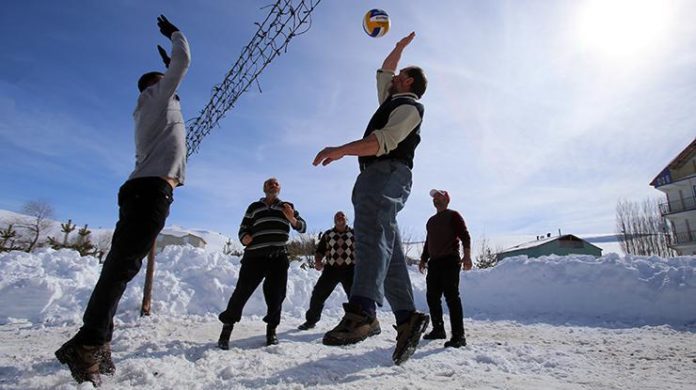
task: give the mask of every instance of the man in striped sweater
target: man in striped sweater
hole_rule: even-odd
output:
[[[280,321],[282,304],[286,296],[286,291],[289,261],[285,245],[289,239],[290,227],[303,234],[306,230],[306,224],[292,204],[278,199],[281,187],[276,178],[269,178],[264,182],[263,189],[265,196],[248,207],[239,229],[239,238],[245,248],[237,285],[228,303],[226,310],[217,316],[223,324],[218,343],[219,348],[229,350],[229,339],[235,323],[240,321],[244,306],[263,279],[263,292],[267,307],[267,314],[263,319],[267,324],[266,345],[278,344],[276,328]]]

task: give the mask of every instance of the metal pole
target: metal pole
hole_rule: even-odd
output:
[[[147,257],[147,266],[145,282],[143,299],[141,309],[141,316],[149,316],[151,312],[151,305],[152,289],[155,267],[155,263],[156,241],[152,247]]]

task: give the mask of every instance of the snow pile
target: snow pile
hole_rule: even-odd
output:
[[[523,256],[508,258],[494,268],[461,273],[461,291],[466,315],[481,318],[601,324],[610,323],[687,325],[696,323],[696,281],[696,256],[665,259],[650,257],[622,257],[613,254],[596,259],[590,256],[554,256],[530,259]],[[50,325],[79,324],[84,307],[97,280],[100,268],[97,260],[91,257],[80,257],[75,251],[44,249],[34,253],[13,252],[0,255],[0,323],[23,321]],[[223,310],[237,282],[240,266],[238,258],[187,246],[168,246],[158,255],[154,289],[153,310],[157,314],[212,316]],[[318,272],[301,268],[298,262],[292,262],[283,314],[288,317],[303,318]],[[134,321],[139,314],[145,275],[142,271],[129,285],[120,304],[117,319],[123,322]],[[414,266],[411,272],[417,308],[427,311],[425,296],[425,279]],[[260,287],[245,307],[245,316],[263,316],[266,309]],[[345,296],[340,286],[327,301],[324,314],[332,316],[339,315]]]

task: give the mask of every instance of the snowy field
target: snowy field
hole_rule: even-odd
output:
[[[378,313],[383,333],[355,346],[331,347],[321,345],[321,336],[338,322],[345,297],[339,287],[328,300],[321,323],[308,333],[295,330],[302,321],[318,272],[291,264],[279,346],[264,346],[263,299],[259,290],[248,303],[241,323],[234,329],[230,351],[217,350],[215,344],[220,326],[215,316],[225,306],[238,277],[240,259],[190,247],[167,247],[158,257],[152,317],[139,318],[144,272],[134,279],[125,293],[117,314],[113,353],[118,372],[112,377],[104,377],[104,388],[192,389],[245,388],[296,389],[314,388],[433,389],[696,389],[696,256],[667,259],[610,255],[597,259],[587,256],[545,257],[537,259],[509,258],[491,270],[476,270],[461,274],[461,291],[465,308],[468,347],[458,350],[442,348],[443,341],[422,342],[413,357],[401,367],[391,364],[395,333],[387,306]],[[0,254],[0,389],[77,388],[67,369],[55,360],[52,353],[79,328],[82,311],[101,268],[95,258],[80,258],[74,251],[45,249],[31,254],[16,252]],[[424,277],[413,268],[411,275],[418,308],[427,312]]]

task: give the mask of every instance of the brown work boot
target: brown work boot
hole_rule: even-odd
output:
[[[110,343],[106,342],[97,352],[97,357],[99,361],[99,373],[105,375],[114,375],[116,368],[111,356],[111,348]]]
[[[399,365],[409,359],[415,351],[422,334],[426,331],[429,323],[429,315],[415,311],[414,311],[408,321],[394,327],[397,331],[397,343],[392,357],[395,364]]]
[[[100,369],[100,359],[98,355],[102,347],[97,345],[93,346],[82,345],[71,339],[58,349],[55,354],[60,363],[67,364],[71,372],[73,378],[79,383],[89,381],[96,387],[101,386]]]
[[[345,303],[343,306],[346,313],[343,318],[337,326],[325,334],[322,341],[324,345],[335,346],[354,344],[364,340],[368,337],[376,335],[381,333],[381,329],[378,320],[367,313],[358,305]]]

